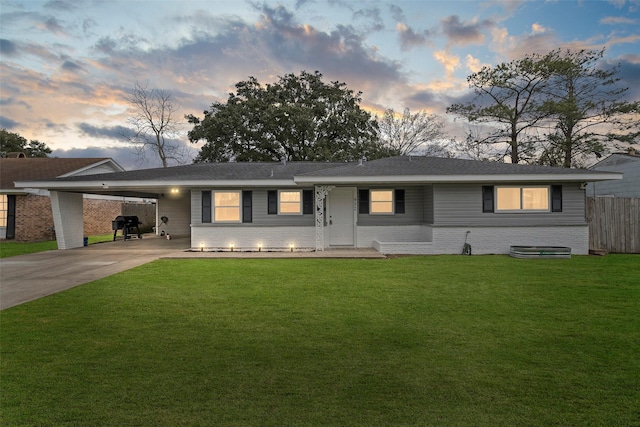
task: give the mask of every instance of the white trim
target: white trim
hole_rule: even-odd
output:
[[[277,204],[278,211],[278,215],[289,216],[298,216],[303,214],[303,189],[278,189],[278,206]],[[298,208],[298,212],[281,212],[281,193],[288,192],[294,193],[294,192],[299,194]],[[285,204],[292,205],[295,203],[293,202],[284,202]]]
[[[223,180],[219,181],[213,180],[196,180],[182,181],[134,180],[126,181],[118,180],[114,181],[104,180],[99,181],[93,180],[88,181],[15,181],[15,187],[20,188],[31,187],[53,189],[92,189],[101,190],[105,188],[112,189],[139,189],[145,187],[151,189],[164,189],[176,187],[203,188],[225,187],[229,188],[254,187],[265,187],[296,186],[295,182],[291,180]]]
[[[383,175],[358,177],[358,176],[329,177],[317,176],[298,176],[294,177],[294,181],[298,184],[308,183],[327,184],[359,184],[402,183],[406,184],[415,183],[467,183],[471,182],[484,183],[509,182],[578,182],[612,180],[622,179],[623,175],[619,173],[604,173],[592,174],[588,173],[570,174],[489,174],[467,175],[410,175],[388,176]]]

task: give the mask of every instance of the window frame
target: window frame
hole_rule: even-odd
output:
[[[0,228],[5,228],[8,226],[9,208],[9,196],[6,194],[0,194]]]
[[[495,200],[493,208],[495,213],[548,213],[552,211],[552,190],[550,185],[502,185],[494,187],[494,200]],[[546,189],[547,195],[547,207],[543,209],[528,209],[524,208],[524,189]],[[519,209],[499,209],[499,189],[519,189]]]
[[[211,190],[211,223],[242,223],[242,212],[243,208],[242,195],[242,191],[238,190]],[[216,214],[218,208],[236,208],[238,212],[238,220],[218,220]],[[223,205],[219,206],[216,203],[216,194],[234,194],[238,195],[238,206],[227,205]]]
[[[396,198],[394,189],[369,189],[369,215],[395,215],[395,198]],[[373,201],[373,192],[387,192],[391,193],[391,201]],[[375,212],[373,208],[375,203],[391,203],[391,211],[379,212]]]
[[[277,210],[277,215],[303,215],[303,189],[278,189]],[[281,197],[282,193],[297,193],[299,199],[297,203],[298,208],[298,212],[282,212],[282,204],[284,203],[289,205],[293,205],[297,202],[289,202],[287,201],[283,202]]]

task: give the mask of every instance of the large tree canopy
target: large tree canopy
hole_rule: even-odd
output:
[[[369,114],[360,108],[360,94],[346,88],[346,84],[338,82],[324,83],[320,72],[310,73],[303,71],[299,75],[289,74],[279,78],[276,83],[263,86],[253,77],[236,84],[236,93],[230,93],[226,103],[214,102],[209,111],[205,111],[202,119],[189,114],[187,118],[194,126],[188,135],[191,142],[206,141],[195,161],[201,162],[252,161],[349,161],[364,157],[371,158],[382,157],[388,153],[378,141],[375,122]]]
[[[10,132],[5,129],[0,129],[0,157],[6,157],[9,153],[16,152],[24,153],[26,157],[47,157],[52,151],[46,144],[36,140],[27,141],[24,137],[16,133]]]
[[[504,155],[509,156],[512,163],[527,162],[569,167],[585,165],[592,156],[599,155],[609,146],[636,142],[640,135],[639,102],[623,99],[627,89],[619,85],[620,79],[616,77],[619,67],[604,69],[598,63],[605,51],[586,50],[576,51],[556,49],[545,55],[531,54],[522,59],[485,68],[467,78],[469,85],[476,97],[470,102],[453,104],[446,111],[465,118],[471,123],[482,124],[487,133],[468,135],[466,146],[473,151],[483,151],[480,147],[490,144],[508,147]]]
[[[540,162],[544,164],[567,167],[583,165],[589,158],[605,151],[608,145],[618,146],[622,144],[637,142],[640,135],[640,101],[629,102],[623,99],[628,89],[619,85],[620,78],[616,77],[619,70],[619,66],[606,69],[598,67],[597,62],[604,56],[604,51],[583,50],[577,51],[562,51],[558,49],[547,55],[548,66],[551,71],[549,83],[545,89],[545,102],[541,108],[552,118]]]
[[[530,160],[533,154],[534,142],[528,132],[540,124],[547,114],[540,107],[541,100],[539,95],[547,83],[549,71],[545,64],[545,58],[534,54],[518,60],[500,64],[494,67],[485,66],[480,71],[468,76],[467,81],[475,96],[472,101],[465,103],[456,103],[447,108],[447,112],[460,116],[473,123],[488,123],[489,132],[479,139],[472,139],[477,144],[498,144],[505,145],[507,149],[503,156],[508,156],[513,163]]]

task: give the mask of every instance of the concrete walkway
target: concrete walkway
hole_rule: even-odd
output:
[[[169,240],[151,235],[145,235],[143,239],[136,239],[95,244],[83,248],[49,251],[0,259],[0,310],[11,307],[49,295],[123,271],[162,258],[311,258],[385,258],[374,249],[350,249],[330,250],[322,252],[192,252],[188,250],[190,244],[188,236]]]

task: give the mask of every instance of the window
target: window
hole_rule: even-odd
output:
[[[358,192],[358,214],[405,214],[405,189],[385,190],[376,190],[360,189]]]
[[[542,187],[496,187],[496,211],[549,211],[549,186]]]
[[[301,207],[302,205],[302,192],[299,190],[280,190],[279,193],[279,214],[289,214],[293,215],[302,213]]]
[[[226,191],[224,192],[214,192],[214,211],[213,218],[214,222],[240,222],[240,191]]]
[[[7,227],[8,207],[8,200],[7,195],[1,194],[0,195],[0,227]]]
[[[370,214],[393,214],[393,190],[370,190]]]

